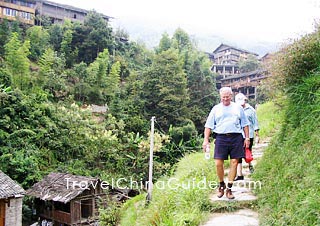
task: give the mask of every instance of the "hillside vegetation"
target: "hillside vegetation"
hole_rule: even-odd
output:
[[[320,213],[319,198],[320,190],[319,186],[320,182],[320,155],[319,157],[320,143],[319,133],[320,125],[320,30],[318,28],[314,33],[307,35],[285,47],[278,53],[273,70],[273,74],[276,79],[278,97],[276,102],[284,108],[284,121],[278,133],[273,136],[272,143],[264,153],[263,157],[257,166],[255,174],[253,175],[255,180],[260,180],[263,184],[262,189],[258,191],[260,221],[261,225],[320,225]]]
[[[253,179],[262,182],[262,188],[255,190],[258,196],[258,201],[252,204],[259,210],[260,225],[264,226],[275,225],[320,225],[319,201],[320,167],[320,139],[318,133],[320,126],[320,31],[319,30],[294,42],[283,49],[277,54],[273,71],[273,101],[258,106],[258,115],[260,123],[260,133],[262,140],[272,137],[270,146],[266,149],[262,158],[257,164]],[[164,190],[155,190],[154,199],[149,205],[145,205],[145,194],[139,196],[125,204],[121,212],[121,218],[120,225],[198,225],[205,220],[208,213],[219,208],[226,208],[231,211],[241,207],[235,202],[228,202],[222,207],[213,206],[208,200],[208,195],[213,189],[173,190],[168,188]],[[175,171],[170,178],[180,178],[179,183],[184,182],[191,178],[195,177],[194,181],[199,181],[204,174],[216,180],[214,163],[203,159],[203,153],[188,155],[179,162]]]
[[[203,153],[194,153],[183,158],[177,165],[175,172],[171,177],[159,179],[155,184],[151,202],[147,205],[145,198],[147,194],[142,194],[126,203],[121,211],[122,215],[121,218],[120,225],[173,225],[177,226],[188,225],[198,225],[205,216],[210,210],[209,194],[211,190],[210,187],[211,182],[213,187],[216,180],[214,162],[214,161],[205,160]]]
[[[255,202],[223,202],[211,203],[209,199],[209,194],[215,191],[217,187],[216,167],[213,160],[205,160],[203,152],[201,152],[191,154],[181,159],[177,164],[174,171],[170,177],[166,178],[160,178],[156,183],[165,182],[163,183],[172,185],[163,188],[154,190],[154,196],[152,201],[148,206],[146,200],[146,192],[140,195],[127,202],[121,210],[120,219],[120,225],[169,225],[180,226],[185,225],[196,226],[205,221],[211,212],[217,212],[222,209],[233,211],[240,208],[248,206],[255,206]],[[261,139],[264,140],[276,132],[283,118],[281,109],[272,102],[269,102],[259,105],[258,111],[260,126]],[[184,188],[174,189],[179,185],[184,186]],[[227,168],[229,162],[225,162]],[[206,186],[202,185],[205,180]]]
[[[0,20],[0,170],[27,189],[51,172],[61,172],[87,176],[93,176],[108,181],[126,178],[121,186],[128,185],[130,179],[144,183],[148,176],[148,165],[150,118],[156,116],[154,155],[154,178],[157,179],[171,172],[173,166],[180,158],[194,151],[200,145],[204,119],[212,104],[218,101],[214,75],[210,70],[210,61],[205,53],[197,50],[189,35],[181,29],[177,29],[171,37],[164,33],[158,46],[153,50],[147,49],[143,44],[130,41],[129,35],[123,30],[113,30],[107,22],[96,11],[90,11],[82,24],[66,20],[63,24],[51,24],[50,20],[41,22],[42,26],[29,26],[18,21]],[[27,196],[24,203],[24,218],[30,220],[32,216],[32,204]],[[97,105],[102,111],[96,113]]]
[[[169,172],[178,159],[192,151],[201,142],[199,132],[207,113],[213,102],[218,101],[214,75],[209,69],[210,62],[207,56],[196,49],[187,33],[180,29],[176,30],[172,37],[164,34],[156,50],[148,50],[144,45],[130,41],[128,33],[121,30],[114,31],[98,12],[91,11],[82,24],[66,20],[63,24],[50,24],[48,20],[41,26],[28,26],[17,21],[11,22],[3,20],[0,25],[0,169],[27,189],[47,174],[53,171],[65,172],[82,175],[96,176],[107,180],[123,177],[132,177],[136,180],[146,180],[147,174],[150,121],[152,116],[156,116],[155,163],[155,179]],[[105,112],[93,112],[96,105],[104,108]]]

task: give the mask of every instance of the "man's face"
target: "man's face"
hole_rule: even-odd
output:
[[[226,106],[230,105],[231,99],[232,99],[232,95],[228,92],[223,92],[220,94],[221,102],[224,103],[222,104]]]

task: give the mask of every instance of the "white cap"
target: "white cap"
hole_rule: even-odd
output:
[[[235,102],[240,105],[244,105],[245,104],[245,100],[247,100],[247,98],[244,94],[240,93],[238,93],[235,97]]]

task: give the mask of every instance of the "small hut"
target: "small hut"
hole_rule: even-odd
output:
[[[0,226],[10,226],[8,225],[21,226],[22,224],[22,204],[25,191],[21,186],[14,181],[8,176],[0,170]]]
[[[26,194],[35,198],[34,201],[34,210],[36,211],[36,215],[42,220],[53,223],[53,225],[90,225],[98,220],[98,209],[100,204],[104,205],[108,191],[109,185],[102,183],[100,179],[90,177],[73,175],[66,173],[51,173],[35,184],[29,189],[27,190]]]

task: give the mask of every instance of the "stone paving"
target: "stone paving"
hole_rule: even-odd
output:
[[[217,226],[221,225],[226,226],[259,226],[258,213],[253,210],[246,208],[232,212],[212,213],[209,218],[207,222],[200,226]],[[212,193],[210,197],[211,202],[248,202],[256,200],[257,198],[252,192],[253,186],[259,186],[259,183],[253,182],[250,179],[250,173],[248,168],[248,164],[244,162],[243,167],[244,180],[234,182],[232,189],[235,199],[230,200],[224,196],[222,198],[218,198],[215,191]],[[253,146],[253,155],[254,159],[252,163],[255,166],[257,159],[261,158],[264,148],[268,146],[268,142],[262,142]]]

